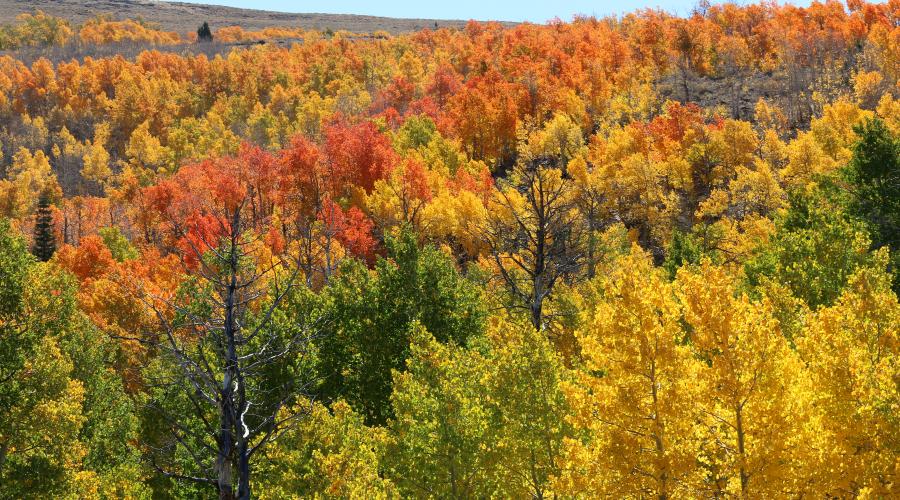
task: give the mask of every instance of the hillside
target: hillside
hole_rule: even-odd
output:
[[[87,19],[61,2],[28,2],[51,9],[0,21],[0,498],[266,499],[287,498],[900,498],[900,2],[816,1],[805,7],[763,0],[756,4],[700,2],[688,18],[648,8],[613,18],[505,25],[483,22],[397,34],[380,31],[395,20],[309,29],[299,23],[266,28],[215,12],[278,23],[303,17],[178,5],[81,0],[90,10],[116,13]],[[450,16],[471,17],[475,9],[457,1]],[[180,36],[165,17],[185,23]],[[205,20],[213,36],[192,29]]]
[[[109,14],[118,19],[142,18],[158,24],[164,30],[186,33],[195,30],[201,21],[208,21],[213,28],[228,26],[240,26],[246,30],[258,30],[269,27],[280,26],[301,27],[307,29],[319,29],[346,30],[359,33],[383,30],[392,33],[408,32],[435,26],[464,26],[466,21],[462,20],[404,19],[369,16],[308,13],[298,14],[176,2],[145,0],[0,0],[0,18],[5,22],[12,22],[18,14],[39,9],[49,14],[67,19],[77,24],[99,14]]]

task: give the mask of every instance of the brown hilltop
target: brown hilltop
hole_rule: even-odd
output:
[[[200,23],[207,21],[213,29],[228,26],[239,26],[249,31],[278,26],[301,27],[305,29],[320,29],[345,30],[357,33],[370,33],[383,30],[393,34],[435,27],[435,22],[440,27],[463,27],[467,21],[461,20],[407,19],[345,14],[295,13],[286,13],[211,5],[153,0],[0,0],[0,24],[13,22],[18,14],[39,9],[51,15],[64,18],[78,24],[99,14],[109,14],[118,19],[140,18],[158,24],[161,29],[184,34],[196,30]]]

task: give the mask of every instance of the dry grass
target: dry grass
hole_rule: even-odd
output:
[[[0,23],[12,23],[18,14],[39,9],[49,14],[67,19],[77,25],[98,14],[110,14],[117,19],[141,18],[158,24],[161,29],[185,34],[196,30],[200,23],[207,21],[214,30],[221,27],[236,25],[248,30],[259,30],[267,27],[284,26],[324,30],[329,28],[335,31],[346,30],[357,33],[370,33],[381,30],[396,34],[434,27],[435,22],[441,27],[460,27],[466,25],[464,20],[400,19],[369,16],[326,14],[294,14],[216,6],[152,0],[0,0]]]

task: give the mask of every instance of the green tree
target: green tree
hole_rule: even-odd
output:
[[[339,498],[356,498],[377,499],[397,497],[395,485],[383,475],[383,463],[387,445],[390,440],[389,430],[381,427],[369,427],[364,424],[363,418],[342,401],[337,401],[330,409],[319,403],[302,402],[306,406],[312,406],[311,415],[278,439],[267,452],[265,465],[261,468],[259,495],[261,499]]]
[[[667,252],[663,267],[667,272],[671,278],[674,278],[679,268],[686,264],[695,265],[699,264],[702,258],[709,255],[703,240],[694,232],[684,232],[676,229],[673,233],[672,240]]]
[[[80,412],[85,391],[79,382],[71,379],[72,365],[64,356],[54,335],[61,325],[56,321],[59,316],[41,306],[40,301],[46,303],[54,297],[34,279],[35,261],[28,253],[22,237],[13,234],[8,222],[3,219],[0,223],[0,412],[4,416],[0,421],[0,498],[61,494],[69,491],[70,469],[79,463],[83,449],[76,439],[84,420]]]
[[[750,288],[758,288],[767,278],[787,287],[795,297],[800,298],[811,308],[832,304],[841,293],[849,277],[859,267],[867,264],[872,260],[869,251],[870,240],[864,225],[841,211],[840,206],[818,189],[810,194],[794,193],[790,196],[791,205],[785,215],[779,219],[777,232],[766,247],[762,249],[744,265]]]
[[[442,344],[421,327],[415,329],[407,372],[396,372],[392,400],[395,416],[388,425],[395,439],[387,458],[388,469],[403,495],[445,498],[543,498],[550,495],[550,479],[559,475],[562,468],[561,450],[564,438],[573,436],[566,416],[571,413],[560,385],[566,376],[560,359],[548,339],[528,322],[495,318],[486,335],[472,340],[469,347]]]
[[[135,259],[140,255],[136,249],[118,227],[112,226],[99,229],[99,234],[105,245],[110,251],[114,259],[119,262]]]
[[[35,216],[34,242],[33,251],[34,255],[40,260],[46,262],[52,257],[56,250],[56,238],[53,217],[51,195],[49,191],[45,190],[40,195]]]
[[[137,423],[132,402],[124,393],[121,379],[108,369],[112,349],[109,343],[77,308],[76,280],[52,265],[37,263],[28,252],[21,236],[13,235],[8,222],[0,221],[0,382],[0,493],[0,498],[63,496],[82,497],[140,497],[144,495],[134,442]]]
[[[389,425],[396,443],[389,452],[389,466],[393,479],[404,495],[437,498],[490,498],[498,493],[497,475],[494,466],[496,455],[490,435],[491,408],[484,404],[488,390],[483,370],[486,362],[479,349],[470,351],[438,342],[426,329],[416,324],[411,333],[412,345],[407,370],[403,372],[396,371],[392,398],[394,417]]]
[[[208,22],[204,21],[202,25],[197,30],[198,41],[203,42],[213,42],[213,36],[210,28]]]
[[[893,286],[895,292],[900,292],[900,209],[900,137],[895,137],[882,120],[875,118],[853,129],[859,137],[853,148],[853,157],[844,171],[844,175],[849,184],[850,202],[850,211],[869,224],[873,247],[878,248],[885,246],[889,247],[892,254],[892,266],[894,275]]]
[[[388,259],[380,259],[372,272],[359,262],[351,262],[344,266],[325,293],[327,313],[326,334],[319,345],[321,360],[319,372],[323,380],[322,395],[329,399],[343,398],[370,423],[384,424],[390,415],[391,370],[402,370],[409,353],[409,340],[413,323],[418,321],[441,342],[464,345],[469,338],[483,330],[486,313],[480,290],[472,281],[460,275],[450,257],[433,247],[419,247],[413,234],[406,231],[399,236],[387,238]]]

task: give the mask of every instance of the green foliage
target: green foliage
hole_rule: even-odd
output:
[[[123,382],[119,375],[109,368],[115,364],[116,346],[79,311],[75,295],[77,284],[73,277],[49,266],[41,266],[35,271],[42,285],[35,289],[49,299],[44,314],[51,329],[60,332],[57,339],[61,352],[73,365],[69,376],[83,387],[84,395],[81,413],[84,419],[77,439],[86,447],[82,466],[88,472],[99,495],[106,497],[128,497],[141,498],[147,493],[143,485],[139,454],[134,444],[139,434],[139,422],[134,401],[125,392]]]
[[[433,247],[419,248],[413,233],[405,232],[399,236],[387,238],[388,258],[379,260],[373,272],[358,262],[352,262],[342,268],[339,275],[324,293],[327,298],[327,333],[320,342],[321,360],[319,372],[323,380],[322,395],[328,399],[341,397],[366,417],[366,422],[383,424],[390,415],[391,370],[402,370],[409,353],[409,338],[413,324],[418,321],[441,342],[464,345],[468,339],[483,330],[486,312],[478,286],[459,274],[450,258]]]
[[[447,498],[542,498],[549,494],[549,480],[561,472],[560,451],[564,438],[572,436],[566,417],[569,409],[560,385],[565,373],[558,355],[545,336],[530,325],[499,321],[493,325],[488,336],[476,339],[469,348],[439,343],[423,327],[416,328],[407,372],[395,372],[395,388],[392,398],[396,417],[388,425],[395,439],[388,458],[390,472],[403,495]]]
[[[801,299],[811,308],[830,305],[838,298],[848,279],[858,267],[867,265],[871,260],[869,252],[870,241],[864,225],[843,213],[838,206],[820,191],[809,194],[795,193],[791,195],[791,206],[778,222],[778,228],[769,245],[744,264],[749,286],[756,289],[766,280],[773,280],[788,288],[794,296]]]
[[[46,262],[52,257],[56,250],[56,238],[54,229],[53,214],[50,193],[44,190],[40,195],[35,216],[34,242],[33,253],[40,261]]]
[[[54,266],[36,263],[28,253],[21,237],[12,235],[8,224],[4,220],[0,225],[0,340],[0,410],[4,417],[0,421],[0,498],[60,496],[85,497],[143,497],[144,493],[134,444],[137,428],[133,404],[124,392],[121,378],[108,368],[112,363],[113,347],[78,309],[76,298],[77,285],[74,279]]]
[[[695,235],[677,230],[673,232],[672,242],[668,250],[663,266],[671,278],[674,278],[678,269],[686,264],[694,265],[699,264],[701,259],[705,254],[703,246],[699,240]]]
[[[413,116],[406,119],[406,120],[397,132],[395,143],[398,149],[402,150],[415,149],[426,146],[437,133],[437,129],[432,119],[426,116]]]
[[[853,129],[859,137],[853,148],[853,157],[844,171],[845,178],[849,184],[850,211],[869,225],[873,246],[877,248],[884,246],[889,247],[893,257],[894,287],[895,292],[900,292],[900,138],[893,135],[882,120],[875,118]]]
[[[34,259],[28,254],[23,238],[14,234],[4,219],[0,224],[0,382],[0,455],[0,497],[11,498],[28,495],[52,494],[64,491],[66,486],[66,448],[72,445],[82,422],[77,413],[80,409],[80,387],[68,383],[72,364],[63,358],[53,335],[60,325],[46,322],[59,316],[45,316],[32,300],[48,298],[36,296],[38,283],[33,280]],[[58,409],[63,421],[49,421],[42,418],[42,410]],[[35,481],[36,473],[43,476],[43,481]],[[60,408],[68,400],[75,404]]]
[[[360,415],[355,412],[344,402],[338,401],[330,409],[318,403],[302,402],[308,415],[289,431],[280,437],[267,452],[265,463],[259,473],[259,497],[263,499],[334,498],[358,498],[375,499],[396,497],[396,489],[390,480],[383,477],[383,463],[389,436],[387,429],[367,427]]]
[[[114,226],[99,229],[99,234],[105,245],[110,251],[113,257],[116,261],[121,262],[138,258],[139,254],[137,250],[124,235],[119,228]]]
[[[13,320],[21,313],[22,305],[22,299],[27,276],[27,271],[34,259],[28,253],[24,240],[21,236],[14,234],[8,220],[0,218],[0,324],[0,328],[8,329],[14,327]],[[2,360],[9,360],[8,356],[3,355]],[[1,350],[0,354],[7,354]],[[4,335],[3,339],[8,338]]]
[[[469,351],[437,342],[424,328],[417,326],[412,333],[414,337],[407,371],[396,375],[394,393],[392,397],[395,418],[390,425],[397,442],[391,451],[390,461],[392,472],[401,491],[407,494],[425,492],[425,496],[437,498],[484,498],[492,496],[498,487],[497,478],[491,474],[494,458],[489,448],[491,409],[484,405],[487,390],[486,381],[481,375],[486,362],[478,350]]]

